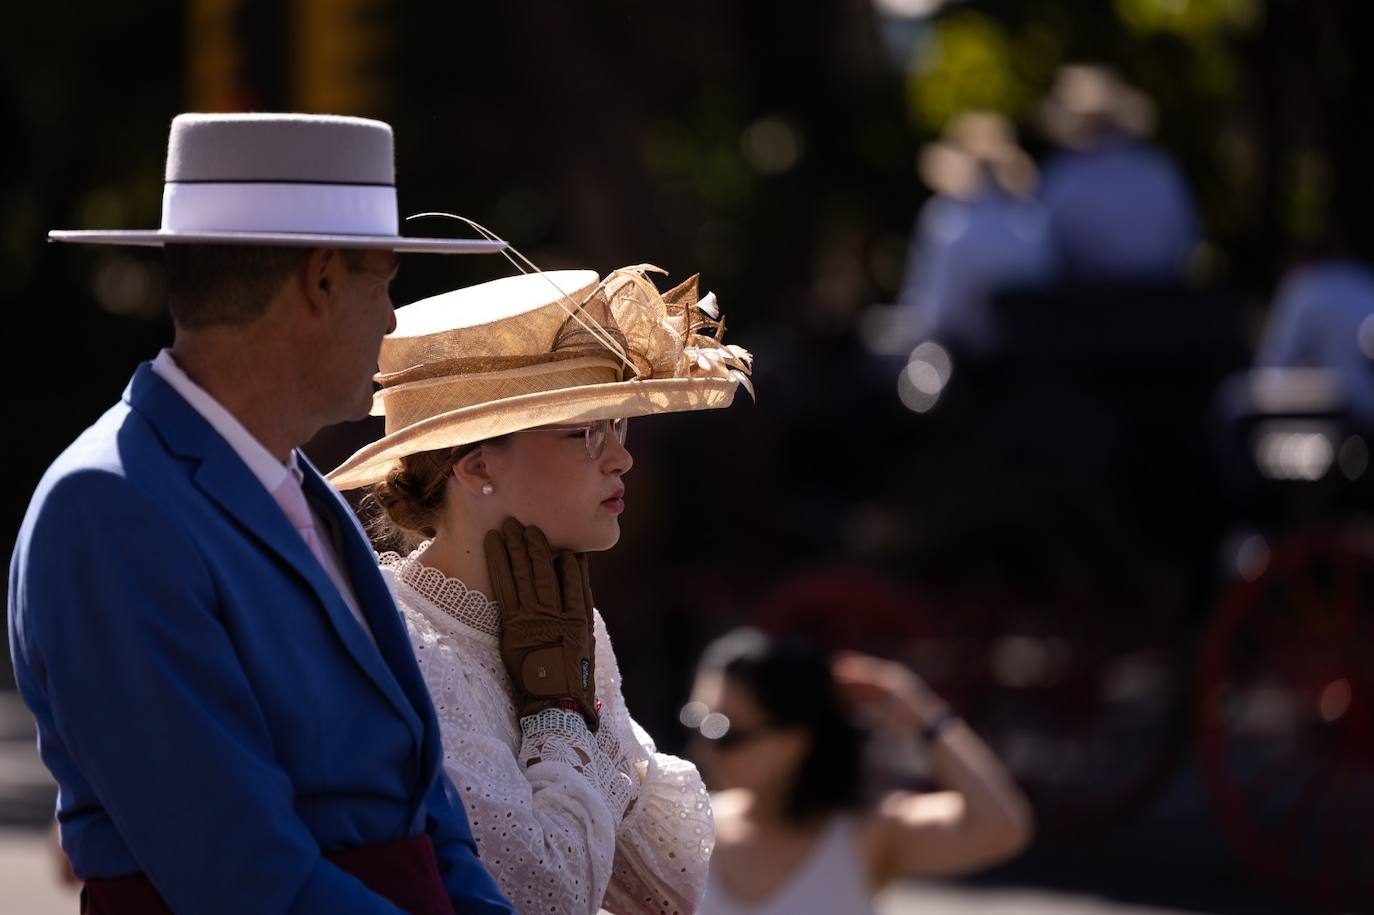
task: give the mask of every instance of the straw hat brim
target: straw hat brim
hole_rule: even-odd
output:
[[[283,247],[312,247],[370,249],[427,253],[490,253],[506,249],[507,243],[502,240],[434,238],[414,238],[381,235],[317,234],[277,232],[167,232],[159,230],[55,230],[48,233],[49,241],[77,243],[160,247],[169,244],[235,244]]]
[[[545,425],[722,408],[730,406],[739,383],[734,378],[700,377],[634,380],[532,393],[465,407],[439,414],[399,430],[365,446],[328,474],[327,479],[340,490],[351,490],[383,481],[397,460],[408,454],[453,447]]]

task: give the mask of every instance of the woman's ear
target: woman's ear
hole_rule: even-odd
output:
[[[481,446],[461,456],[453,465],[453,478],[456,483],[472,495],[490,495],[494,490],[495,484],[488,466],[485,446]]]

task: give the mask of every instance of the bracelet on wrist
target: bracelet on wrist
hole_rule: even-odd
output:
[[[582,708],[573,698],[566,697],[550,700],[551,706],[582,714]]]
[[[551,701],[551,706],[564,709],[576,713],[582,717],[590,731],[597,732],[599,725],[599,715],[601,708],[601,701],[597,698],[594,713],[590,715],[586,713],[578,702],[570,697],[562,697]]]
[[[918,732],[919,737],[923,743],[928,744],[934,743],[947,729],[961,720],[959,714],[948,708],[922,726]]]

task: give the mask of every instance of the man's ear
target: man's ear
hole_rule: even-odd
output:
[[[330,298],[334,290],[335,279],[341,259],[341,253],[338,249],[322,248],[314,248],[303,262],[298,275],[302,294],[311,311],[317,313],[327,310],[331,304]]]
[[[486,459],[485,446],[480,446],[464,455],[453,465],[453,475],[455,482],[473,495],[483,494],[483,485],[495,485]]]

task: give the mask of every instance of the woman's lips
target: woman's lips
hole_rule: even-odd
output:
[[[622,491],[605,500],[602,501],[601,505],[616,514],[622,513],[625,509],[623,489]]]

